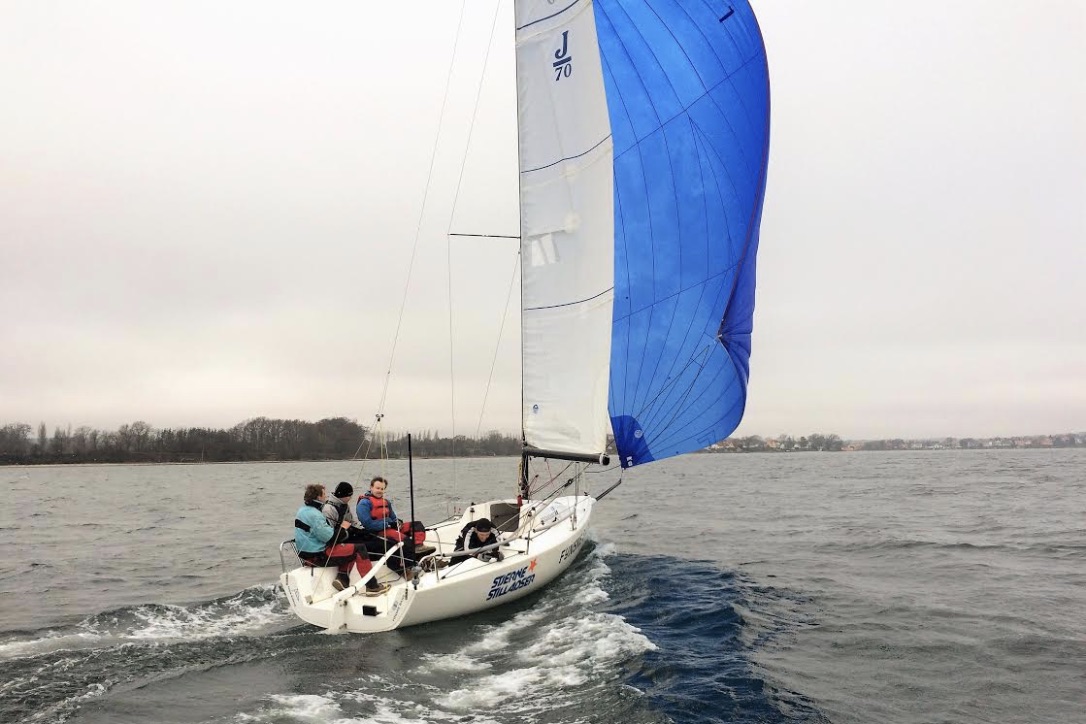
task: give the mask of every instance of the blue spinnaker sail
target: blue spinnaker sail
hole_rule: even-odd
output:
[[[746,401],[755,289],[755,262],[769,146],[769,81],[765,50],[755,16],[746,1],[666,0],[594,0],[594,11],[614,152],[614,296],[609,399],[609,412],[621,464],[627,467],[700,449],[727,437],[741,421]]]

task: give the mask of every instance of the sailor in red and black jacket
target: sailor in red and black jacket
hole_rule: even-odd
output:
[[[371,481],[369,489],[359,500],[356,511],[358,519],[366,533],[366,539],[371,551],[376,550],[382,553],[396,543],[403,542],[400,556],[394,556],[390,563],[390,567],[401,572],[413,568],[415,564],[415,547],[413,537],[404,534],[401,523],[397,517],[390,502],[384,495],[388,482],[382,477],[376,476]]]

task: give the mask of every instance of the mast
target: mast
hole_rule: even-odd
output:
[[[529,455],[525,432],[524,364],[525,360],[524,347],[524,256],[523,252],[524,234],[524,220],[522,210],[523,193],[521,172],[522,168],[520,145],[521,141],[521,132],[519,106],[519,85],[520,59],[517,50],[517,0],[512,0],[512,33],[514,56],[514,113],[517,132],[517,146],[518,226],[520,237],[518,252],[520,259],[520,319],[521,341],[520,345],[521,397],[521,427],[522,449],[520,464],[518,469],[519,475],[518,485],[519,497],[526,499],[530,497],[529,480]]]

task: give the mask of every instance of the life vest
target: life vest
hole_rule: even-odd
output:
[[[367,494],[366,497],[371,501],[371,516],[375,519],[380,520],[389,517],[391,507],[385,497],[380,498]]]
[[[371,517],[375,520],[385,520],[391,514],[391,507],[387,499],[383,497],[379,498],[368,493],[364,496],[371,502]],[[402,532],[394,527],[387,527],[382,531],[376,534],[392,541],[399,542],[403,540],[404,536]]]

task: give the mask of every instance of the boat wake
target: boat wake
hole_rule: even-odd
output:
[[[616,553],[612,546],[590,543],[567,573],[540,592],[500,608],[458,619],[368,636],[324,636],[318,628],[297,624],[271,585],[248,588],[232,596],[186,606],[158,604],[133,606],[91,616],[72,627],[0,638],[0,720],[7,722],[154,720],[160,722],[246,723],[359,721],[378,722],[633,722],[783,722],[824,720],[809,702],[772,684],[752,661],[752,653],[798,622],[796,603],[785,594],[746,585],[742,578],[704,562]],[[190,704],[193,691],[209,692]]]
[[[564,722],[585,721],[586,706],[608,713],[598,721],[665,722],[641,705],[641,696],[624,682],[628,665],[656,646],[620,616],[599,609],[610,598],[605,588],[612,572],[605,560],[608,550],[597,548],[581,557],[570,570],[540,593],[500,609],[461,619],[369,637],[374,646],[402,645],[399,662],[412,650],[416,658],[402,669],[386,656],[370,651],[371,669],[352,684],[314,693],[272,696],[259,711],[238,716],[236,721],[255,722],[308,721],[433,722],[498,722],[519,721]]]
[[[572,569],[542,592],[498,611],[368,638],[367,665],[359,677],[295,694],[269,696],[257,710],[237,716],[236,722],[328,721],[407,722],[718,722],[822,722],[826,719],[802,696],[773,685],[752,661],[752,653],[803,622],[798,603],[780,591],[747,585],[744,580],[709,563],[615,553],[611,545],[589,545]]]
[[[229,597],[187,606],[164,604],[148,604],[123,608],[90,616],[71,627],[0,637],[0,664],[5,660],[73,649],[142,642],[189,640],[258,633],[273,625],[289,621],[290,617],[272,584],[247,589]]]
[[[195,669],[205,669],[268,655],[259,636],[294,622],[271,584],[246,589],[233,596],[187,606],[152,604],[135,606],[93,615],[71,627],[0,636],[0,721],[64,721],[86,701],[103,696],[114,688],[139,685],[150,680],[167,679]]]

